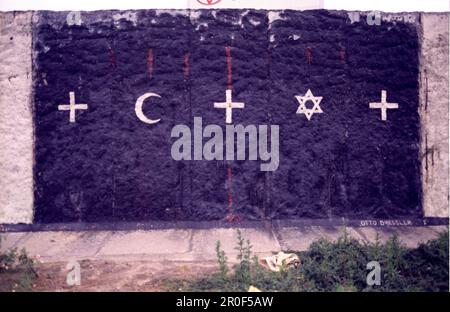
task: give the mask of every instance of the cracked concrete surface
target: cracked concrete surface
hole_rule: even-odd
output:
[[[25,248],[31,256],[37,257],[43,262],[50,262],[76,260],[107,260],[165,262],[195,262],[212,261],[216,259],[215,248],[216,242],[220,240],[222,248],[227,254],[229,261],[235,261],[236,230],[231,228],[216,228],[212,229],[180,229],[137,231],[95,231],[73,232],[32,232],[4,233],[0,234],[2,238],[1,251],[13,248]],[[265,256],[283,250],[306,250],[311,242],[323,237],[333,240],[337,239],[344,232],[342,227],[304,226],[302,227],[293,227],[258,229],[247,228],[241,229],[244,239],[249,240],[253,247],[253,252],[259,256]],[[349,236],[366,242],[374,241],[377,233],[381,241],[385,241],[396,232],[405,246],[414,247],[420,243],[437,237],[439,233],[446,230],[448,226],[429,226],[427,227],[410,227],[366,228],[346,227]]]

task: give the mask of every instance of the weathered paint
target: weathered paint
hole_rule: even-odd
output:
[[[448,106],[448,16],[438,19],[433,15],[404,15],[402,19],[382,12],[380,23],[368,23],[364,13],[358,13],[358,20],[346,12],[237,10],[163,11],[119,11],[81,12],[75,22],[70,12],[36,12],[33,21],[33,50],[30,43],[28,56],[34,54],[34,98],[28,80],[28,100],[34,102],[36,135],[34,204],[36,222],[143,220],[229,220],[329,218],[420,218],[424,216],[448,217],[448,169],[446,141]],[[226,90],[233,91],[233,101],[245,103],[245,108],[233,111],[233,124],[280,124],[280,166],[275,172],[260,172],[258,161],[174,161],[170,154],[172,127],[177,124],[192,125],[194,116],[202,116],[204,124],[226,125],[222,110],[214,109],[214,103],[221,100]],[[29,223],[33,214],[32,180],[22,185],[17,174],[0,176],[0,182],[19,194],[17,186],[24,185],[27,205],[15,200],[8,206],[0,206],[0,223]],[[295,113],[300,103],[294,98],[310,89],[322,98],[320,106],[323,113],[309,119]],[[69,122],[68,111],[58,111],[58,105],[66,103],[69,92],[75,92],[76,103],[87,103],[89,109],[76,111],[76,122]],[[387,110],[387,115],[370,108],[370,103],[379,103],[383,89],[387,92],[387,103],[398,103],[398,108]],[[29,171],[32,167],[33,141],[29,140],[21,155]],[[150,93],[159,94],[141,106],[141,121],[136,112],[136,104],[141,96]],[[0,113],[6,116],[7,105],[12,99],[9,93],[1,91]],[[14,135],[14,127],[7,126],[4,137]],[[29,110],[27,129],[31,135],[33,127]],[[161,120],[152,124],[142,122],[142,117]],[[428,92],[424,93],[424,69],[427,73]],[[427,161],[435,161],[433,166],[423,169]],[[305,101],[305,108],[311,107],[312,101]],[[426,145],[423,133],[428,133]],[[6,158],[13,156],[2,151]]]

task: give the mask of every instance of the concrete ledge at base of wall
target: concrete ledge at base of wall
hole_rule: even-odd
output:
[[[371,219],[357,219],[337,218],[317,219],[319,218],[282,219],[244,220],[237,222],[230,222],[226,220],[194,221],[158,221],[154,220],[138,222],[123,221],[113,222],[81,222],[59,223],[10,224],[0,224],[0,233],[15,232],[53,232],[64,231],[68,232],[75,231],[83,232],[88,231],[149,231],[154,230],[185,229],[238,228],[252,228],[256,229],[283,228],[298,228],[310,226],[329,227],[373,227],[377,228],[390,227],[411,227],[449,225],[449,218],[424,217],[424,218]]]
[[[172,261],[178,262],[211,261],[216,261],[215,245],[217,241],[221,241],[222,248],[226,253],[230,262],[236,261],[236,230],[231,228],[225,229],[152,230],[146,231],[97,231],[75,232],[28,232],[2,233],[1,252],[13,248],[25,248],[31,256],[36,257],[43,262],[79,260],[157,261],[161,262]],[[304,226],[305,227],[288,227],[277,229],[262,229],[243,228],[241,231],[244,239],[249,240],[253,247],[253,252],[260,257],[267,256],[282,250],[286,251],[293,250],[302,251],[307,249],[312,242],[320,238],[335,240],[343,234],[343,227],[337,227]],[[415,247],[420,243],[438,237],[439,233],[446,231],[449,226],[429,226],[427,227],[376,228],[357,228],[347,227],[346,231],[349,236],[364,242],[374,242],[377,232],[381,241],[385,241],[395,233],[399,235],[400,241],[407,247]]]

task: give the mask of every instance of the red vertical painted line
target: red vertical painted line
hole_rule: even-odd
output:
[[[227,168],[227,172],[228,196],[228,213],[225,219],[229,222],[239,222],[240,220],[240,216],[235,214],[234,215],[233,206],[232,186],[232,170],[229,164]]]
[[[232,170],[230,164],[227,164],[227,182],[228,188],[227,186],[228,196],[228,214],[226,218],[227,221],[230,222],[239,221],[240,219],[238,215],[234,215],[233,209],[233,205],[232,182]],[[231,51],[231,47],[227,46],[225,48],[226,55],[227,69],[227,88],[228,90],[232,90],[232,64]]]
[[[150,48],[148,51],[147,66],[148,70],[148,74],[150,78],[152,78],[153,70],[153,63],[154,59],[153,58],[153,50]]]
[[[346,61],[346,50],[343,46],[340,51],[340,58],[342,63],[345,63]]]
[[[190,53],[186,53],[184,59],[184,75],[186,79],[189,75],[190,67],[190,62],[189,64],[190,58]]]
[[[232,89],[232,70],[231,51],[231,47],[227,46],[228,47],[225,47],[226,52],[227,70],[228,74],[227,75],[227,89]]]
[[[311,65],[313,57],[312,53],[312,49],[311,47],[307,47],[306,52],[307,61],[309,65]]]

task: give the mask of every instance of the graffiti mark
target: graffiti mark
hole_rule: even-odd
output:
[[[19,76],[17,75],[12,75],[8,77],[9,84],[10,83],[12,83],[11,80],[16,78]]]
[[[428,182],[429,174],[429,157],[431,157],[431,167],[434,167],[435,163],[435,152],[437,152],[439,157],[439,149],[435,146],[434,145],[430,147],[429,148],[428,141],[428,133],[425,133],[425,150],[421,157],[422,159],[425,158],[425,170],[426,172],[425,181]]]
[[[361,227],[386,227],[405,226],[413,226],[414,224],[412,220],[408,219],[370,219],[366,220],[360,220],[358,226]]]

